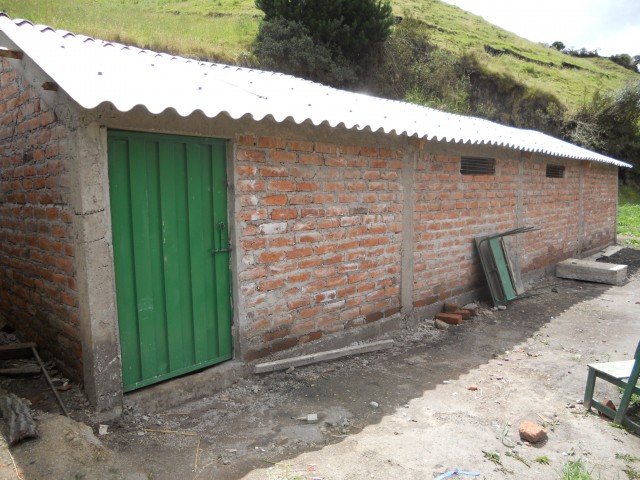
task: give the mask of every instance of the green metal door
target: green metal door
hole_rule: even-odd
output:
[[[225,152],[225,142],[220,140],[114,131],[108,131],[109,176],[118,315],[122,361],[124,391],[129,391],[230,359],[232,355],[230,291]]]

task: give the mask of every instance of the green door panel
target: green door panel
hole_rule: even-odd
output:
[[[225,142],[215,139],[109,131],[108,138],[109,173],[118,316],[122,361],[124,390],[129,391],[230,359],[232,354],[230,284],[227,213]]]

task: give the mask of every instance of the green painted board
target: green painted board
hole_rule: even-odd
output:
[[[225,141],[215,139],[115,131],[108,131],[109,174],[117,301],[122,360],[124,390],[129,391],[228,360],[232,357],[230,282],[228,235],[226,164]]]
[[[498,278],[501,284],[504,295],[504,300],[509,301],[514,299],[518,296],[515,291],[507,263],[501,240],[501,237],[489,239],[489,245],[498,273]]]

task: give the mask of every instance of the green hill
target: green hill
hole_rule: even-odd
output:
[[[0,8],[13,18],[25,18],[31,21],[95,37],[171,53],[234,64],[253,65],[255,61],[249,50],[257,32],[261,14],[254,6],[254,0],[59,0],[53,1],[31,0],[0,0]],[[524,39],[488,23],[481,18],[438,0],[394,0],[393,5],[397,16],[414,18],[423,25],[433,43],[457,55],[471,52],[487,75],[509,79],[532,89],[555,96],[571,111],[578,107],[597,90],[616,90],[636,75],[605,58],[576,58]]]

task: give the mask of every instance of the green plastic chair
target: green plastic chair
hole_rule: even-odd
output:
[[[588,411],[592,406],[599,412],[612,419],[614,423],[621,425],[639,435],[640,435],[640,424],[634,422],[627,416],[627,412],[632,394],[640,395],[640,386],[638,386],[638,381],[640,370],[640,342],[639,342],[634,355],[634,360],[589,364],[588,367],[588,375],[584,399],[584,406]],[[615,410],[593,399],[596,378],[600,378],[622,389],[623,393],[618,409]]]

